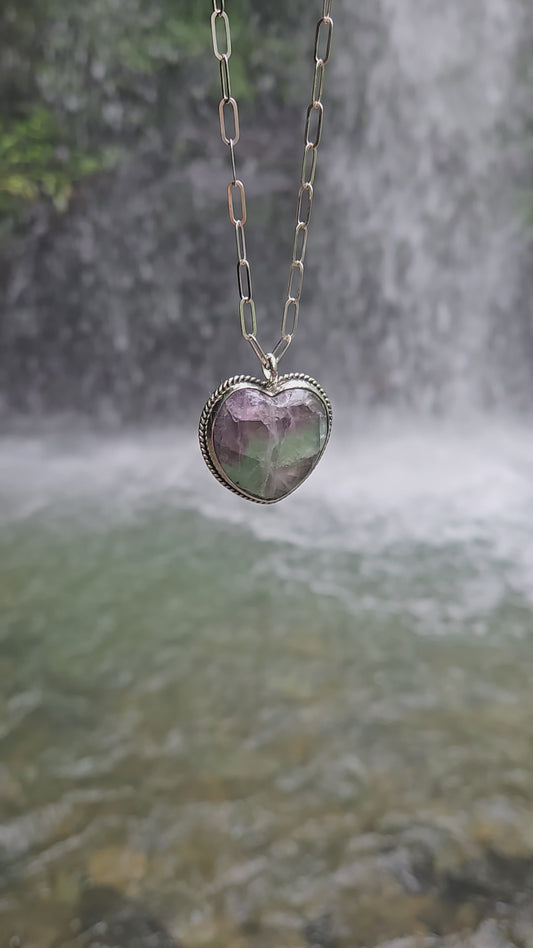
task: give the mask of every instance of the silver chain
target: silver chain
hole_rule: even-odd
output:
[[[237,277],[240,300],[239,309],[242,335],[251,346],[266,373],[273,371],[291,343],[297,328],[304,275],[304,265],[313,201],[318,149],[322,132],[324,110],[322,100],[326,65],[330,56],[333,26],[331,11],[333,0],[322,0],[323,10],[316,27],[314,50],[314,71],[311,103],[307,109],[305,127],[305,143],[297,205],[295,232],[286,297],[281,324],[281,335],[272,352],[267,353],[258,341],[256,309],[253,297],[251,269],[247,256],[245,228],[247,218],[245,186],[237,176],[235,150],[240,137],[239,109],[231,90],[230,61],[232,50],[230,22],[225,8],[227,0],[212,0],[211,30],[214,55],[219,62],[222,96],[219,105],[220,130],[223,143],[229,148],[232,176],[227,190],[230,221],[235,229],[237,252]]]

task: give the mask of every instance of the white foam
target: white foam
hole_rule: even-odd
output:
[[[484,634],[498,605],[516,594],[529,608],[533,603],[533,443],[528,430],[517,425],[486,422],[425,427],[408,423],[337,424],[330,448],[311,478],[289,499],[271,507],[250,504],[225,491],[206,470],[193,433],[164,431],[113,438],[7,438],[0,445],[0,524],[34,517],[46,521],[57,517],[86,520],[96,529],[143,516],[152,509],[166,508],[178,518],[183,510],[197,511],[203,518],[253,533],[263,548],[248,568],[279,576],[282,582],[304,583],[318,593],[332,596],[359,615],[411,613],[413,626],[434,633],[465,626]]]
[[[510,424],[482,422],[459,426],[444,425],[429,427],[383,423],[370,427],[338,424],[327,453],[310,479],[293,496],[273,507],[255,506],[224,491],[205,469],[192,432],[161,431],[148,434],[125,434],[118,437],[8,438],[0,442],[0,499],[2,520],[18,519],[60,505],[67,511],[87,502],[110,506],[118,519],[158,502],[197,508],[204,516],[250,527],[262,538],[352,550],[407,540],[435,544],[496,537],[503,528],[512,528],[516,537],[530,538],[533,525],[533,442],[529,430]]]

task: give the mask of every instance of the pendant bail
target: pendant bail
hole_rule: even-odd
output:
[[[267,353],[267,362],[262,364],[263,373],[268,384],[272,384],[276,381],[278,373],[278,362],[273,353]]]

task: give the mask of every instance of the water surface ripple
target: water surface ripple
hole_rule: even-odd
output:
[[[249,505],[223,491],[203,468],[192,436],[168,431],[116,438],[56,435],[4,439],[0,456],[0,807],[0,930],[29,948],[128,945],[236,948],[377,946],[402,937],[401,946],[533,945],[533,704],[531,700],[533,617],[533,448],[527,432],[512,426],[466,424],[422,430],[408,425],[347,426],[340,422],[328,454],[308,483],[286,503],[267,509]]]

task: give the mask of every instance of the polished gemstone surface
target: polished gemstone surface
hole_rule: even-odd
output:
[[[232,392],[218,409],[213,428],[213,444],[216,457],[225,474],[236,487],[255,498],[266,501],[279,500],[295,489],[311,472],[323,452],[328,436],[328,415],[323,401],[312,392],[304,388],[286,388],[273,395],[252,387],[246,387]]]

